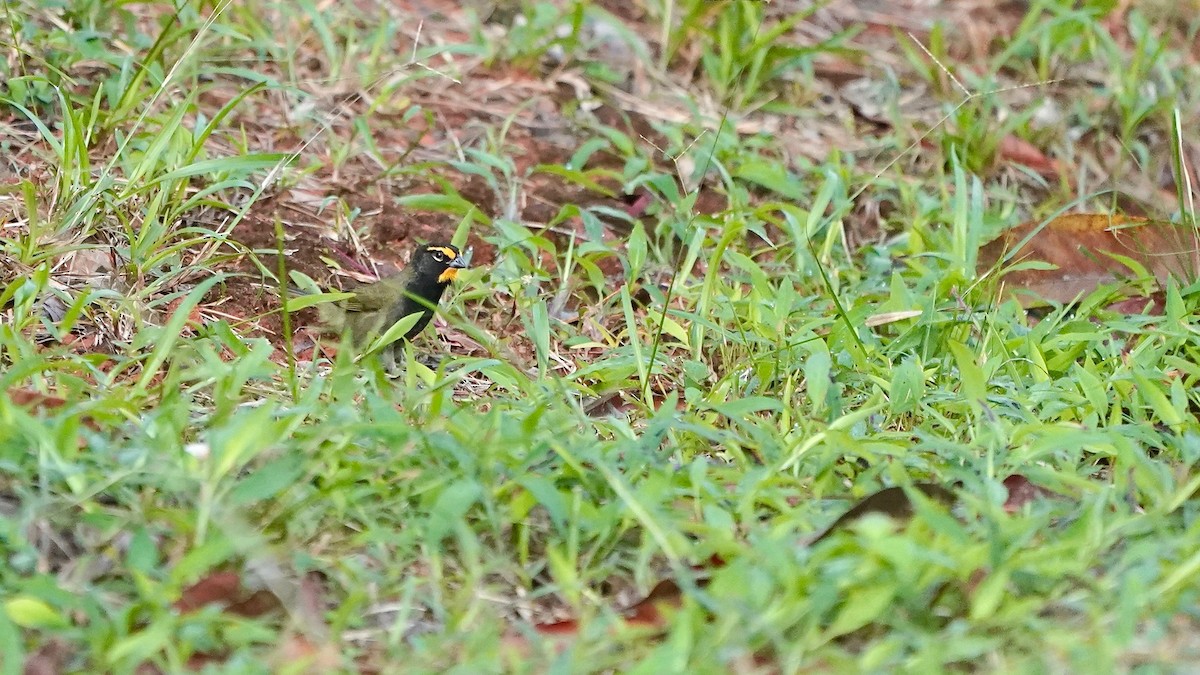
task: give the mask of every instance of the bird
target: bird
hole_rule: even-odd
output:
[[[353,345],[359,348],[385,332],[404,317],[418,313],[419,318],[401,339],[410,341],[428,325],[445,290],[461,269],[467,268],[467,260],[456,246],[444,243],[434,243],[418,247],[407,266],[399,273],[350,290],[351,297],[317,305],[319,323],[327,332],[348,335]],[[295,294],[304,292],[294,288],[289,290]]]

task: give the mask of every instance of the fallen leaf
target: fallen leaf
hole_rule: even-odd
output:
[[[1160,316],[1164,314],[1166,306],[1165,292],[1157,291],[1145,296],[1131,297],[1108,304],[1105,309],[1119,314],[1132,315]]]
[[[57,639],[52,639],[27,656],[23,668],[23,675],[58,675],[66,671],[66,666],[72,655],[72,650],[67,644]]]
[[[669,578],[661,581],[641,600],[635,603],[622,613],[626,616],[624,622],[626,626],[633,626],[655,628],[663,628],[667,624],[663,608],[679,608],[682,604],[682,592],[677,583]],[[580,629],[579,621],[568,619],[551,623],[535,625],[534,629],[543,636],[561,637],[577,635]],[[697,579],[697,585],[701,587],[707,584],[707,579]]]
[[[657,628],[666,628],[666,616],[661,610],[665,608],[678,609],[683,606],[683,591],[679,589],[679,585],[670,579],[664,579],[654,586],[647,595],[629,609],[629,616],[625,621],[631,626],[639,626]],[[696,579],[696,585],[702,587],[708,585],[708,579]]]
[[[10,400],[18,406],[38,411],[52,411],[66,406],[69,402],[64,398],[40,393],[29,389],[19,388],[10,388],[6,392]],[[91,416],[83,416],[80,421],[86,426],[94,431],[99,431],[100,427]]]
[[[247,618],[255,618],[266,615],[282,608],[279,600],[272,592],[265,589],[260,589],[238,599],[225,607],[224,612],[231,615]]]
[[[1007,497],[1003,507],[1007,513],[1014,513],[1021,510],[1025,505],[1043,497],[1056,496],[1056,493],[1036,485],[1023,475],[1015,474],[1004,479],[1003,484],[1007,491]]]
[[[271,658],[275,666],[274,672],[308,673],[314,674],[338,672],[343,666],[341,654],[336,645],[328,642],[315,643],[300,635],[292,635],[282,638],[276,647]]]
[[[643,188],[639,188],[637,192],[635,192],[625,210],[628,215],[633,218],[639,218],[643,216],[653,201],[653,195],[647,190]]]
[[[234,600],[241,589],[241,575],[234,571],[224,571],[214,573],[189,586],[182,591],[181,596],[172,606],[181,613],[193,612],[206,605],[219,602],[228,603]]]
[[[10,388],[7,393],[11,401],[19,406],[44,410],[51,410],[62,407],[67,403],[66,399],[59,397],[43,394],[32,390],[19,388]]]
[[[210,604],[222,604],[224,613],[249,618],[259,617],[279,609],[283,606],[277,596],[265,589],[251,590],[243,586],[240,573],[234,571],[220,571],[210,575],[183,590],[180,597],[172,606],[181,613],[188,613]]]
[[[329,628],[324,619],[325,613],[329,604],[326,598],[325,578],[320,572],[310,571],[301,577],[296,596],[290,606],[290,613],[309,638],[324,643],[329,640]]]
[[[580,628],[578,620],[572,619],[567,619],[550,623],[534,625],[535,630],[540,634],[548,636],[573,636],[577,634]]]
[[[1011,134],[1006,136],[1001,140],[997,152],[999,158],[1029,167],[1043,176],[1057,176],[1060,172],[1060,163],[1047,157],[1042,151],[1031,143]]]
[[[1007,231],[979,249],[978,272],[982,277],[999,264],[1008,267],[1016,263],[1035,261],[1052,264],[1052,269],[1013,269],[1003,275],[1006,293],[1016,295],[1024,305],[1039,304],[1038,298],[1060,303],[1071,302],[1103,285],[1134,274],[1134,270],[1114,256],[1123,257],[1142,267],[1161,282],[1172,276],[1186,281],[1193,279],[1200,268],[1200,252],[1195,231],[1166,222],[1128,216],[1101,214],[1069,214],[1044,223],[1032,221]]]
[[[667,579],[658,583],[645,598],[629,608],[626,623],[630,625],[658,628],[666,627],[666,618],[662,610],[667,607],[677,609],[682,605],[683,595],[678,585],[673,580]],[[707,580],[698,580],[698,586],[704,586]]]
[[[889,312],[873,315],[867,318],[865,322],[865,327],[875,327],[917,317],[923,315],[923,310],[903,310],[901,311]]]
[[[913,505],[908,495],[902,487],[895,486],[882,489],[862,499],[812,540],[811,544],[815,544],[829,536],[834,532],[871,513],[883,514],[899,520],[906,520],[913,515]],[[929,498],[947,505],[956,501],[955,495],[944,487],[936,484],[916,484],[911,487],[921,492]]]
[[[602,418],[614,416],[626,416],[634,411],[640,410],[644,404],[638,392],[616,390],[601,395],[584,403],[583,408],[585,415],[594,418]],[[668,402],[668,396],[656,392],[650,392],[650,397],[654,409],[659,409]],[[689,408],[684,396],[680,395],[676,397],[675,409],[682,413]]]
[[[195,330],[203,326],[205,322],[199,305],[190,308],[185,324],[189,330]],[[185,300],[185,298],[177,298],[166,304],[165,308],[168,315],[175,313]]]
[[[97,246],[72,251],[62,256],[55,271],[55,277],[59,279],[66,278],[72,281],[82,281],[95,288],[119,290],[114,271],[122,268],[115,249]]]

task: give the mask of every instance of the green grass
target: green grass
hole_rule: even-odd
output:
[[[0,391],[32,390],[65,398],[66,405],[29,408],[0,397],[0,665],[7,674],[38,658],[68,672],[180,671],[205,659],[223,672],[296,672],[296,645],[322,648],[313,671],[454,672],[695,672],[1180,671],[1200,657],[1200,529],[1197,524],[1200,288],[1182,282],[1167,291],[1165,316],[1122,315],[1106,309],[1104,292],[1035,320],[975,272],[976,249],[1003,228],[1065,209],[1129,208],[1189,220],[1190,194],[1159,183],[1195,158],[1197,56],[1185,52],[1200,22],[1136,4],[1121,40],[1103,24],[1110,4],[1042,0],[978,56],[954,43],[946,26],[915,40],[846,26],[799,33],[777,3],[652,1],[634,25],[584,2],[529,2],[508,43],[432,15],[420,28],[404,2],[362,10],[348,3],[121,4],[94,2],[59,7],[9,0],[4,14],[0,207]],[[456,357],[430,330],[416,346],[444,357],[436,372],[415,363],[393,381],[367,360],[295,361],[253,324],[266,309],[229,289],[276,273],[274,248],[294,249],[304,226],[340,227],[346,249],[377,236],[370,225],[377,209],[496,254],[464,275],[442,307],[457,345],[478,344]],[[602,94],[623,72],[595,56],[606,39],[646,62],[650,116],[641,132],[563,100],[569,143],[543,139],[544,86],[560,66]],[[924,502],[904,528],[871,518],[811,548],[805,542],[861,498],[887,485],[952,484],[961,501],[952,511]],[[818,103],[839,91],[817,73],[825,58],[858,65],[882,98],[875,131]],[[186,613],[175,606],[188,587],[234,570],[248,589],[267,588],[278,608],[259,617],[213,604]],[[621,625],[619,611],[666,578],[678,582],[684,599],[660,629]],[[1015,133],[1071,166],[1070,175],[1051,179],[1004,160],[997,142]],[[1015,473],[1059,495],[1006,512],[1003,479]],[[533,625],[571,617],[583,625],[566,643],[539,636]],[[561,191],[543,222],[523,216],[548,182]],[[588,414],[596,396],[620,394],[620,415]],[[645,214],[632,218],[616,194],[650,195]],[[909,317],[869,328],[867,320],[892,311]],[[266,233],[247,245],[245,227]]]

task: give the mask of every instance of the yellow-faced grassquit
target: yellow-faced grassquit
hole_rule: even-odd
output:
[[[466,261],[456,246],[439,243],[421,246],[414,252],[408,265],[398,274],[351,289],[352,297],[317,305],[319,319],[326,330],[348,335],[356,346],[361,346],[374,337],[382,334],[404,317],[418,313],[420,317],[402,338],[409,341],[427,326],[444,291],[460,270],[466,267]]]

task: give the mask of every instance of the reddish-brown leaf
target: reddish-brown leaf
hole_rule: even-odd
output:
[[[666,619],[663,609],[667,607],[677,609],[682,605],[682,591],[673,580],[667,579],[658,583],[645,598],[634,605],[629,610],[626,621],[628,625],[657,628],[665,627]]]
[[[577,634],[580,628],[578,621],[573,619],[568,619],[551,623],[535,625],[534,629],[540,634],[548,636],[573,636]]]
[[[1003,137],[998,148],[998,156],[1002,159],[1029,167],[1043,176],[1057,176],[1060,172],[1060,163],[1046,156],[1042,151],[1031,143],[1012,134]]]
[[[1111,303],[1106,306],[1107,310],[1117,313],[1129,315],[1137,314],[1149,316],[1160,316],[1164,314],[1166,305],[1165,293],[1161,291],[1156,291],[1144,296],[1131,297]]]
[[[591,417],[600,418],[611,416],[624,416],[641,408],[640,392],[616,390],[602,395],[584,405],[584,413]],[[667,397],[659,392],[650,392],[652,404],[656,408],[660,408],[667,402]],[[687,410],[687,403],[683,396],[678,396],[675,406],[676,410],[683,412]]]
[[[67,400],[60,397],[44,394],[26,388],[10,388],[6,392],[11,401],[19,406],[40,412],[51,411],[61,408],[68,404]],[[94,431],[99,431],[100,427],[91,416],[83,416],[80,421],[86,426]]]
[[[343,666],[341,654],[336,645],[328,642],[314,642],[300,635],[290,635],[283,638],[276,647],[273,656],[276,672],[284,671],[316,674],[338,672]]]
[[[234,571],[221,571],[211,574],[183,590],[180,597],[173,605],[175,609],[181,613],[186,613],[194,611],[206,605],[214,603],[221,603],[228,604],[236,601],[241,591],[241,581],[240,574]]]
[[[1015,250],[1008,264],[1027,261],[1039,261],[1053,264],[1057,269],[1041,270],[1025,269],[1008,272],[1003,278],[1006,290],[1026,304],[1037,303],[1037,297],[1066,304],[1102,285],[1133,274],[1132,270],[1112,255],[1125,257],[1142,266],[1161,282],[1170,276],[1191,281],[1200,269],[1200,249],[1195,231],[1166,222],[1126,216],[1102,214],[1069,214],[1044,224],[1032,221],[1010,230],[981,248],[978,257],[980,275],[985,274]]]
[[[59,397],[43,394],[32,390],[20,388],[10,388],[7,393],[11,401],[19,406],[41,410],[53,410],[62,407],[67,403],[66,399]]]
[[[1003,509],[1008,513],[1013,513],[1019,511],[1027,504],[1043,497],[1054,496],[1056,493],[1036,485],[1023,475],[1015,474],[1006,478],[1003,482],[1008,494]]]
[[[871,513],[883,514],[899,520],[906,520],[913,515],[913,506],[908,494],[899,486],[882,489],[862,499],[812,540],[813,545],[829,536],[835,531]],[[929,498],[947,505],[954,503],[957,498],[948,489],[936,484],[914,484],[913,489],[920,491]]]
[[[329,640],[329,628],[325,622],[324,617],[329,604],[326,597],[326,588],[322,574],[313,570],[301,577],[297,595],[290,607],[292,616],[311,639],[325,641]]]
[[[52,639],[27,656],[23,668],[23,675],[58,675],[65,672],[66,666],[72,655],[72,650],[63,642],[56,639]]]
[[[270,613],[282,608],[279,598],[273,593],[263,588],[246,595],[243,591],[243,596],[226,606],[224,611],[228,614],[248,618],[256,618]]]
[[[653,200],[653,196],[649,191],[642,188],[637,191],[633,200],[626,208],[626,212],[633,218],[639,218],[643,216]]]
[[[283,608],[279,598],[273,593],[265,589],[251,590],[242,586],[240,573],[233,571],[220,571],[210,575],[183,590],[180,598],[172,605],[181,613],[191,612],[209,604],[222,604],[225,613],[248,618],[255,618]]]

